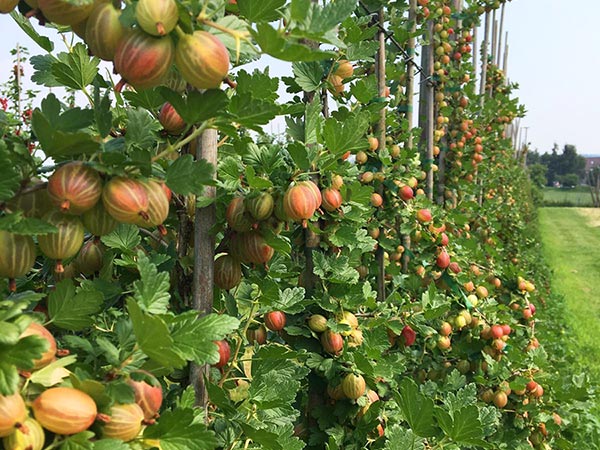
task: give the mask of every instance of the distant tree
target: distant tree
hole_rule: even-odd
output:
[[[578,185],[580,180],[578,175],[573,173],[569,173],[571,174],[560,175],[559,174],[558,179],[564,187],[573,187]]]
[[[548,181],[547,180],[547,173],[548,167],[540,163],[537,163],[529,166],[529,176],[531,181],[534,185],[538,187],[542,187],[546,185]]]
[[[527,166],[531,166],[542,163],[541,162],[541,157],[540,153],[536,150],[532,151],[530,149],[526,155],[526,162]]]
[[[560,181],[560,178],[569,175],[576,175],[578,178],[577,184],[585,178],[585,167],[586,163],[585,158],[577,154],[575,145],[566,144],[561,154],[558,153],[559,149],[558,145],[555,143],[551,152],[540,155],[540,163],[547,167],[547,185],[551,185],[556,181]]]
[[[565,145],[562,155],[561,154],[559,169],[558,173],[562,175],[574,174],[578,176],[579,180],[583,178],[585,174],[585,170],[586,162],[585,158],[577,154],[577,148],[573,145]]]
[[[547,168],[547,185],[551,186],[557,180],[558,162],[559,158],[558,151],[558,144],[555,143],[551,152],[542,154],[540,160],[541,164],[544,164]]]

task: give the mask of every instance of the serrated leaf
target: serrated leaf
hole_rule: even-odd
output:
[[[357,112],[349,115],[342,121],[338,121],[337,119],[332,117],[326,120],[323,129],[323,137],[328,150],[335,155],[341,155],[347,151],[362,150],[368,148],[368,146],[365,135],[369,125],[369,115],[364,112]]]
[[[292,65],[296,83],[306,92],[314,92],[321,86],[323,75],[323,67],[317,62],[299,62]]]
[[[11,395],[17,392],[19,385],[20,377],[17,369],[14,365],[4,361],[0,359],[0,394],[5,395]]]
[[[77,43],[71,50],[67,57],[65,62],[59,61],[52,65],[52,73],[56,80],[65,86],[78,90],[82,90],[92,83],[98,72],[98,67],[100,60],[96,57],[90,57],[86,46],[81,43]]]
[[[194,91],[188,92],[187,97],[183,97],[177,93],[165,87],[156,88],[167,102],[172,103],[172,105],[186,123],[191,125],[200,123],[218,116],[228,109],[229,100],[225,92],[217,89],[208,90],[204,92]]]
[[[96,435],[90,431],[84,431],[75,435],[67,436],[62,442],[60,448],[62,450],[92,450],[94,447],[94,443],[90,439]]]
[[[32,373],[30,380],[33,383],[39,384],[46,387],[50,387],[60,383],[61,381],[69,376],[71,372],[64,367],[68,366],[77,362],[77,358],[74,354],[69,356],[58,358],[47,366]]]
[[[137,257],[137,267],[141,278],[133,283],[133,297],[143,311],[154,314],[166,313],[168,309],[170,297],[169,291],[170,285],[168,272],[158,272],[156,265],[152,264],[149,259],[142,250],[138,250]]]
[[[256,175],[255,169],[251,166],[246,166],[246,171],[245,175],[249,186],[258,190],[263,190],[268,188],[273,187],[273,183],[270,180]]]
[[[103,301],[103,295],[98,291],[89,287],[85,289],[79,288],[77,291],[72,280],[66,279],[57,284],[55,290],[50,293],[48,299],[48,310],[52,323],[57,327],[72,331],[79,331],[91,325],[94,321],[93,315],[99,311]]]
[[[404,378],[400,383],[399,390],[395,395],[396,401],[409,425],[415,434],[421,437],[430,437],[436,435],[436,429],[433,418],[434,406],[432,399],[425,396],[420,393],[415,382],[408,378]]]
[[[279,114],[280,110],[279,106],[273,102],[254,98],[252,95],[238,94],[231,99],[229,106],[229,111],[234,121],[249,128],[257,130],[261,130],[260,125],[266,125]],[[227,119],[228,124],[231,119]]]
[[[94,119],[100,136],[104,138],[109,135],[112,128],[112,120],[113,118],[111,108],[110,90],[106,90],[104,96],[100,97],[100,90],[97,86],[94,91]]]
[[[140,348],[146,355],[164,367],[169,368],[180,368],[186,363],[174,349],[174,343],[166,324],[161,318],[145,314],[137,304],[133,298],[128,298],[126,301],[127,308],[133,325],[133,330]]]
[[[394,425],[386,430],[386,434],[387,440],[385,450],[424,450],[424,439],[417,436],[411,431],[413,430],[403,428],[398,425]]]
[[[243,70],[239,71],[236,76],[237,85],[236,90],[239,93],[246,95],[250,95],[260,99],[275,101],[278,96],[277,92],[279,81],[277,78],[271,78],[269,75],[269,67],[266,67],[263,73],[256,68],[251,74]]]
[[[259,23],[256,30],[251,30],[251,34],[263,51],[277,59],[290,62],[301,61],[316,61],[336,58],[336,53],[332,51],[325,51],[312,48],[299,42],[295,42],[274,28],[268,23]]]
[[[226,315],[211,314],[198,318],[196,312],[190,312],[178,316],[175,320],[172,326],[172,335],[174,347],[179,354],[187,360],[196,362],[198,364],[215,363],[219,360],[218,349],[214,342],[222,339],[239,327],[239,322],[236,318]]]
[[[258,2],[254,0],[238,0],[238,6],[241,14],[251,22],[270,22],[278,19],[281,13],[277,10],[285,5],[285,0],[267,0]]]
[[[154,425],[149,426],[144,430],[142,442],[146,441],[154,443],[158,443],[161,450],[214,450],[217,446],[217,441],[212,431],[207,430],[206,426],[199,423],[195,423],[193,410],[189,408],[184,409],[182,408],[174,411],[166,411],[161,414],[160,420]]]
[[[115,439],[102,439],[94,442],[93,445],[93,450],[131,450],[131,447],[121,440]]]
[[[135,147],[139,149],[149,150],[153,148],[156,141],[156,137],[155,132],[160,131],[160,124],[150,115],[148,111],[140,108],[137,109],[128,109],[127,114],[128,120],[127,131],[125,138],[126,143],[129,148]]]
[[[47,52],[51,53],[54,49],[54,45],[52,41],[47,37],[39,35],[37,31],[33,27],[30,22],[26,17],[15,10],[10,13],[10,14],[13,19],[26,34],[43,49]]]
[[[30,58],[30,61],[34,69],[34,72],[30,79],[37,84],[47,87],[57,87],[61,86],[52,73],[52,65],[58,61],[53,55],[50,54],[46,55],[36,55]]]
[[[102,243],[109,248],[119,249],[120,251],[125,253],[130,252],[141,242],[141,238],[139,234],[139,229],[137,226],[129,224],[120,224],[115,230],[101,238]]]
[[[278,435],[266,429],[259,429],[255,428],[250,425],[245,423],[240,423],[241,426],[246,436],[256,443],[260,445],[260,449],[261,448],[268,450],[284,450],[281,445],[278,441]]]
[[[2,177],[0,177],[0,202],[4,202],[10,200],[18,190],[20,186],[20,181],[21,177],[15,165],[9,157],[8,152],[4,143],[0,143],[0,167],[2,167]]]
[[[213,166],[204,160],[194,161],[194,158],[190,154],[181,156],[172,164],[168,168],[166,174],[166,183],[171,190],[177,194],[186,195],[192,193],[198,195],[202,194],[204,186],[213,183],[213,176],[214,170]]]
[[[456,411],[452,416],[440,407],[435,407],[435,415],[440,426],[446,435],[450,437],[455,443],[480,446],[486,448],[490,448],[489,444],[483,441],[484,433],[479,417],[479,412],[477,406],[470,406]]]

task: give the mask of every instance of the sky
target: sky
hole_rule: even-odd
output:
[[[565,144],[575,145],[581,155],[600,155],[600,142],[596,134],[600,126],[600,90],[596,84],[600,70],[600,35],[597,31],[597,21],[600,16],[600,0],[513,0],[506,5],[504,30],[509,32],[508,41],[509,45],[508,76],[511,81],[520,84],[517,94],[527,110],[527,115],[521,122],[521,127],[528,127],[527,140],[533,149],[543,152],[550,151],[556,142],[562,150]],[[0,16],[0,28],[2,32],[0,43],[0,83],[7,81],[12,65],[10,51],[19,43],[28,47],[32,55],[44,53],[20,29],[9,16]],[[288,75],[288,65],[270,64],[272,76]],[[49,36],[57,36],[52,30],[45,30],[34,22],[37,30]],[[56,38],[56,49],[63,50],[65,46]],[[268,131],[283,132],[279,124],[275,124],[276,128]],[[31,68],[26,68],[26,77],[31,76]]]

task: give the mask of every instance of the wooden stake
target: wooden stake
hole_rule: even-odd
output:
[[[215,238],[212,230],[216,223],[216,206],[213,202],[210,206],[196,209],[195,216],[194,243],[193,303],[193,307],[201,317],[212,312],[213,304]],[[217,130],[208,129],[198,138],[196,158],[205,160],[215,168],[214,178],[216,179],[217,153]],[[191,383],[194,387],[196,399],[196,405],[205,408],[208,402],[208,396],[205,383],[205,379],[208,375],[209,366],[192,364],[190,378]],[[209,198],[216,198],[216,186],[205,186],[204,195]]]
[[[497,45],[498,37],[498,22],[496,19],[496,10],[493,10],[492,17],[492,43],[490,51],[491,61],[492,64],[495,64],[496,60]]]
[[[485,23],[484,40],[482,44],[482,70],[481,74],[480,87],[481,103],[483,106],[486,83],[488,63],[488,47],[489,43],[490,21],[490,16],[489,12],[486,12],[485,19]]]
[[[429,167],[427,173],[426,186],[428,199],[433,201],[434,183],[434,176],[433,167],[434,155],[433,151],[434,143],[434,132],[435,120],[434,115],[435,87],[432,79],[434,64],[433,35],[433,21],[429,21],[427,25],[430,44],[427,47],[427,52],[424,48],[423,57],[424,59],[422,65],[424,72],[429,79],[425,82],[425,86],[421,86],[422,91],[424,88],[424,125],[423,129],[424,139],[426,146],[426,161]]]
[[[385,35],[384,31],[385,20],[384,9],[382,8],[378,12],[379,31],[377,37],[379,46],[376,57],[376,62],[375,71],[377,79],[379,97],[384,99],[386,84],[386,66]],[[376,255],[378,265],[377,288],[378,301],[385,301],[385,269],[384,252],[383,248],[379,245]],[[378,135],[379,147],[378,151],[382,151],[385,147],[386,143],[386,108],[381,108],[379,119],[376,129]],[[379,194],[383,196],[383,185],[380,185],[378,189]]]
[[[476,86],[477,75],[478,71],[478,58],[479,54],[478,43],[478,27],[476,24],[473,29],[472,36],[472,44],[473,52],[472,50],[473,58],[473,77],[474,85]]]
[[[497,59],[496,64],[499,68],[501,64],[502,46],[502,37],[504,26],[505,7],[506,5],[504,2],[501,7],[501,13],[499,30],[498,34],[498,38]]]

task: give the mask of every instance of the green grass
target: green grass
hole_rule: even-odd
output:
[[[600,374],[600,344],[596,341],[600,324],[600,290],[598,284],[600,280],[600,209],[582,208],[540,208],[539,213],[540,230],[544,255],[553,270],[552,283],[553,290],[565,298],[567,314],[566,320],[574,336],[565,336],[565,345],[570,345],[574,350],[582,366],[587,368],[596,380]]]
[[[566,206],[585,207],[592,206],[592,200],[589,188],[585,187],[579,187],[575,188],[543,188],[543,198],[544,206]]]

